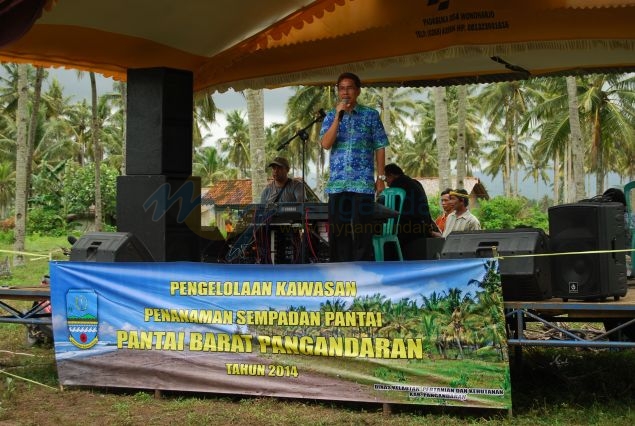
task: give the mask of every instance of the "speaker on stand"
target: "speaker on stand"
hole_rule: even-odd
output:
[[[591,300],[603,300],[611,296],[616,300],[626,295],[627,287],[625,257],[625,253],[612,251],[626,248],[625,237],[624,207],[621,203],[607,202],[581,202],[550,207],[548,211],[551,246],[552,253],[578,253],[552,256],[552,277],[553,295],[566,301],[570,299]]]

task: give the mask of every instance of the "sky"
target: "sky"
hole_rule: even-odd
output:
[[[246,118],[246,100],[241,94],[230,90],[224,93],[215,93],[213,97],[217,107],[224,113],[217,116],[217,123],[213,126],[205,144],[212,144],[220,138],[225,137],[224,129],[227,124],[224,115],[236,110],[243,111]],[[293,88],[282,88],[264,91],[265,126],[275,123],[282,123],[285,119],[286,102],[293,93]],[[56,77],[64,89],[64,93],[68,96],[72,96],[77,100],[88,97],[90,93],[90,81],[87,75],[79,81],[74,70],[51,69],[50,74]],[[524,174],[520,173],[520,185],[523,195],[533,199],[539,199],[545,195],[552,196],[552,190],[541,183],[536,190],[536,184],[530,178],[523,182]],[[493,179],[483,173],[475,172],[474,175],[480,179],[490,196],[503,195],[503,188],[501,178]],[[97,84],[98,96],[112,90],[113,80],[97,74]],[[590,197],[597,194],[595,190],[595,179],[594,177],[586,179],[587,196]],[[620,182],[618,176],[613,174],[609,178],[609,187],[616,186],[623,186],[626,182]],[[551,170],[547,170],[547,174],[551,175]]]

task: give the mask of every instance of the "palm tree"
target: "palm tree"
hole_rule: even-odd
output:
[[[633,106],[635,106],[635,77],[631,75],[624,76],[615,74],[609,75],[596,75],[580,78],[583,88],[580,101],[583,117],[590,127],[591,133],[591,144],[589,160],[590,172],[595,172],[596,178],[596,189],[599,193],[604,186],[604,178],[609,171],[624,173],[620,170],[616,170],[614,166],[616,163],[613,159],[620,156],[620,152],[632,152],[635,141],[633,131]]]
[[[449,119],[450,138],[451,150],[450,157],[456,159],[456,165],[457,187],[462,189],[465,176],[472,174],[474,169],[481,167],[480,158],[482,157],[480,143],[482,139],[481,127],[483,118],[481,113],[476,108],[477,102],[471,99],[473,89],[469,86],[447,87]]]
[[[526,87],[531,83],[515,81],[513,82],[497,83],[486,86],[479,98],[486,114],[491,119],[490,131],[494,132],[496,128],[504,130],[505,156],[503,179],[505,191],[505,196],[511,196],[518,193],[518,143],[523,131],[521,124],[525,113],[529,110],[528,105],[531,99]]]
[[[28,135],[28,149],[27,158],[28,158],[26,175],[27,177],[27,189],[30,193],[31,183],[31,178],[33,165],[32,162],[34,148],[39,126],[38,125],[40,110],[42,82],[45,76],[45,72],[43,67],[36,67],[36,71],[34,85],[34,90],[32,102]]]
[[[537,200],[539,197],[539,182],[549,183],[549,176],[545,170],[547,163],[547,159],[537,153],[534,145],[530,151],[530,156],[529,161],[527,165],[527,173],[523,179],[523,182],[531,177],[535,185],[535,196]]]
[[[444,188],[449,187],[451,183],[451,173],[449,153],[450,153],[450,147],[449,130],[447,108],[446,91],[445,87],[434,87],[432,90],[434,99],[435,123],[435,129],[438,154],[439,180],[439,187]]]
[[[466,86],[462,85],[457,88],[457,97],[458,101],[457,116],[458,123],[457,124],[456,152],[457,168],[457,188],[464,188],[464,181],[466,173],[466,129],[467,101],[468,92]]]
[[[411,176],[436,176],[438,173],[438,161],[437,148],[435,144],[433,127],[420,127],[413,135],[415,141],[411,142],[405,139],[405,135],[395,137],[394,140],[403,141],[399,143],[399,149],[396,158],[396,162],[400,164],[405,173]]]
[[[237,169],[237,178],[243,178],[248,174],[247,170],[250,165],[249,150],[249,132],[248,127],[240,111],[235,110],[230,112],[227,116],[227,120],[228,124],[225,128],[226,137],[219,140],[222,153],[226,153],[226,158],[229,164]]]
[[[339,298],[331,300],[331,298],[325,302],[320,303],[320,312],[328,312],[332,313],[339,312],[344,312],[346,309],[346,302]],[[329,336],[337,337],[341,335],[340,328],[336,326],[332,326],[330,327],[326,327],[322,328],[324,335]]]
[[[101,169],[102,151],[100,141],[100,124],[98,118],[98,111],[97,104],[98,102],[95,75],[94,71],[89,73],[91,86],[91,141],[94,154],[95,172],[95,230],[99,233],[102,229],[102,205],[101,182]]]
[[[77,148],[72,140],[74,133],[73,124],[70,119],[74,111],[75,106],[71,105],[71,98],[63,96],[63,89],[55,78],[49,85],[49,90],[43,95],[43,99],[45,106],[45,121],[43,125],[43,132],[42,137],[36,140],[34,153],[36,164],[42,161],[46,161],[50,163],[56,163],[62,161],[66,161],[70,153],[74,156]]]
[[[279,146],[281,142],[287,141],[296,135],[299,130],[307,127],[316,117],[320,110],[326,110],[337,103],[337,95],[331,86],[300,86],[295,88],[295,93],[288,99],[286,110],[287,122],[280,126],[275,134],[278,139],[271,148]],[[324,174],[326,155],[319,145],[319,132],[321,127],[318,123],[307,130],[308,141],[304,145],[300,137],[293,140],[285,149],[289,160],[293,168],[302,167],[302,149],[305,149],[305,164],[316,163],[316,172],[317,192],[322,194],[326,180],[321,179]]]
[[[384,321],[384,325],[379,331],[380,335],[391,338],[399,338],[408,337],[415,333],[416,328],[419,321],[418,314],[418,309],[415,301],[405,298],[395,303],[391,303],[385,313]]]
[[[194,112],[193,135],[193,149],[200,147],[203,143],[203,136],[200,129],[210,132],[211,126],[216,120],[216,116],[220,111],[217,107],[211,94],[204,92],[199,92],[194,95]]]
[[[0,219],[4,219],[6,217],[8,208],[11,204],[14,198],[15,190],[15,172],[12,163],[3,160],[0,164]]]
[[[219,180],[228,178],[229,171],[226,167],[225,161],[221,157],[216,148],[211,146],[207,147],[198,148],[195,153],[194,158],[193,170],[196,175],[201,177],[202,186],[208,186]]]
[[[386,163],[395,161],[395,152],[397,152],[393,143],[393,137],[397,128],[405,128],[414,116],[416,108],[416,104],[413,98],[416,94],[421,93],[421,89],[415,88],[404,88],[385,87],[377,89],[369,88],[365,90],[361,97],[360,102],[372,106],[377,106],[380,110],[381,119],[385,130],[390,140],[390,144],[386,149]]]
[[[351,311],[370,312],[378,312],[385,301],[385,297],[379,293],[376,293],[372,295],[365,295],[361,297],[356,297],[351,304]],[[363,336],[375,338],[378,327],[364,326],[359,325],[358,337],[365,337]]]
[[[527,116],[527,120],[533,122],[540,137],[533,147],[534,157],[538,159],[543,159],[546,165],[548,158],[553,162],[553,176],[554,198],[555,202],[567,201],[566,195],[562,199],[560,191],[561,161],[570,144],[570,112],[569,107],[571,99],[567,99],[565,81],[561,78],[538,80],[537,89],[540,99]],[[564,170],[571,170],[569,166],[565,163]]]
[[[569,118],[571,133],[570,139],[571,143],[572,160],[573,182],[573,200],[579,200],[585,197],[586,194],[584,182],[584,157],[582,133],[580,121],[576,78],[573,76],[566,77]]]
[[[247,106],[249,129],[249,150],[251,166],[252,194],[252,200],[257,200],[267,184],[267,176],[265,172],[265,142],[264,119],[264,98],[263,89],[255,90],[247,89],[244,93],[247,102]]]
[[[120,129],[121,151],[120,169],[122,175],[126,175],[127,138],[126,138],[127,126],[127,87],[126,83],[120,82],[116,82],[113,86],[115,93],[119,95],[114,98],[113,105],[115,109],[113,117],[113,122],[118,123],[115,127]]]
[[[18,96],[16,116],[16,125],[17,129],[16,138],[17,147],[16,156],[16,174],[15,205],[15,226],[14,230],[15,240],[14,247],[16,252],[24,252],[25,248],[26,221],[27,217],[28,180],[27,173],[30,160],[28,157],[29,152],[28,141],[28,123],[29,119],[28,114],[29,93],[28,86],[28,71],[29,65],[21,64],[18,67]],[[23,258],[18,254],[15,258],[14,264],[23,264]]]

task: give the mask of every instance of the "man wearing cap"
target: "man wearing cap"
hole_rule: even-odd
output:
[[[449,193],[451,202],[454,202],[454,211],[448,215],[443,234],[444,238],[454,231],[465,231],[480,230],[481,228],[480,221],[468,210],[469,200],[468,192],[464,189],[458,189]]]
[[[302,202],[304,199],[304,185],[300,182],[288,177],[290,168],[288,160],[282,157],[275,157],[268,165],[272,170],[272,182],[266,186],[261,195],[261,204],[271,204],[281,202]]]

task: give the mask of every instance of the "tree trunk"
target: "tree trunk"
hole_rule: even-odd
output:
[[[27,73],[29,65],[21,64],[18,67],[18,101],[16,117],[17,136],[16,169],[15,212],[15,225],[14,232],[15,240],[14,247],[16,252],[24,252],[25,248],[26,221],[28,189],[27,187],[28,159],[28,104],[29,98]],[[14,257],[14,264],[24,264],[24,258],[19,254]]]
[[[26,177],[27,181],[26,186],[28,192],[27,199],[30,195],[31,181],[33,161],[33,154],[35,147],[35,142],[39,113],[39,109],[41,101],[41,93],[42,83],[44,76],[44,67],[37,67],[34,85],[34,91],[30,121],[28,132],[28,141],[27,168]]]
[[[122,130],[122,162],[121,171],[122,175],[126,175],[126,166],[127,144],[127,84],[122,82],[120,88],[121,88],[122,104],[123,111]]]
[[[577,94],[577,86],[575,77],[567,77],[566,79],[569,104],[569,118],[571,135],[572,157],[572,167],[573,175],[572,177],[575,188],[574,192],[576,201],[586,197],[584,169],[584,151],[579,113],[579,108]]]
[[[434,98],[435,112],[435,130],[437,143],[438,155],[439,183],[439,188],[446,188],[452,186],[451,180],[450,151],[449,130],[447,110],[446,91],[445,87],[434,87],[432,90]]]
[[[505,161],[503,173],[503,179],[504,193],[505,197],[511,197],[511,162],[512,138],[511,134],[508,133],[506,136]]]
[[[392,142],[391,134],[392,136],[391,109],[392,94],[394,91],[394,89],[388,88],[381,88],[380,92],[382,97],[382,103],[381,120],[384,127],[386,133],[390,142]],[[386,165],[394,161],[391,145],[385,148]]]
[[[98,102],[97,95],[95,72],[90,72],[92,112],[91,123],[91,136],[94,154],[95,172],[95,229],[97,232],[101,232],[103,228],[102,211],[101,179],[100,174],[101,156],[102,158],[100,139],[100,127],[98,118],[97,103]]]
[[[467,88],[464,84],[458,87],[458,90],[457,133],[456,149],[457,153],[457,188],[465,188],[464,182],[465,180],[467,163],[466,159],[467,155],[466,150],[466,119],[467,97]]]
[[[510,192],[511,196],[517,196],[518,194],[519,185],[518,154],[518,125],[518,121],[516,116],[514,113],[514,119],[512,123],[511,135],[510,160]]]
[[[264,94],[262,89],[258,90],[246,89],[245,94],[247,105],[247,109],[249,126],[251,175],[252,185],[252,199],[254,203],[259,202],[261,194],[267,183],[265,151],[264,112]]]
[[[553,170],[554,194],[554,202],[556,205],[561,203],[560,194],[560,157],[558,152],[556,152],[554,157]]]
[[[601,132],[602,123],[600,117],[600,110],[594,111],[593,126],[592,160],[595,164],[596,190],[596,194],[603,192],[605,166],[604,166],[602,133]]]

